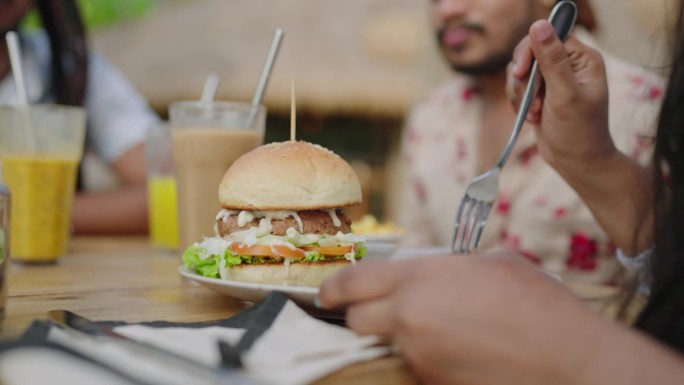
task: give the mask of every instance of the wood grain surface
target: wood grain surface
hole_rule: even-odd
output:
[[[77,238],[72,240],[69,253],[56,264],[48,265],[25,265],[14,263],[7,268],[9,288],[5,316],[0,334],[0,338],[6,339],[18,337],[34,319],[46,319],[46,312],[53,309],[68,309],[94,320],[118,320],[130,322],[147,321],[196,322],[224,319],[247,308],[251,304],[223,296],[182,278],[176,271],[181,262],[179,253],[171,253],[153,249],[145,238],[109,237],[99,238]],[[380,359],[350,366],[322,379],[317,383],[328,385],[343,384],[417,384],[416,380],[400,357],[387,357]],[[613,313],[605,300],[616,294],[616,288],[575,285],[570,288],[593,306],[609,313]]]

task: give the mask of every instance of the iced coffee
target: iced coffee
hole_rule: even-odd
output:
[[[172,131],[174,165],[177,179],[179,239],[181,251],[204,236],[214,236],[213,224],[205,219],[215,215],[220,209],[218,198],[218,187],[225,172],[237,158],[262,144],[265,125],[265,109],[261,107],[254,109],[247,103],[215,102],[208,104],[200,102],[179,102],[171,105],[170,116]]]

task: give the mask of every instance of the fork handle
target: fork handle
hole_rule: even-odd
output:
[[[532,101],[538,90],[541,86],[541,80],[539,74],[537,61],[533,60],[531,75],[523,97],[522,103],[518,112],[511,135],[505,148],[497,164],[497,168],[502,168],[508,159],[516,142],[526,118]],[[557,3],[554,7],[549,18],[549,22],[553,25],[557,35],[561,41],[565,41],[575,23],[577,16],[577,7],[573,1],[569,0],[564,0]]]

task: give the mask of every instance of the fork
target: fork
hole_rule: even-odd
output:
[[[542,81],[539,76],[538,63],[534,59],[529,81],[509,139],[496,165],[487,171],[473,179],[467,187],[456,214],[451,245],[452,253],[470,254],[477,249],[483,231],[494,203],[499,193],[499,175],[510,155],[519,135],[529,110],[532,100]],[[574,2],[569,0],[558,1],[554,7],[549,18],[560,40],[564,41],[575,23],[577,15],[577,8]]]

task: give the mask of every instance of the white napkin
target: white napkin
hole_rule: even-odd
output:
[[[238,353],[243,367],[236,369],[254,379],[256,383],[293,385],[309,383],[350,364],[387,355],[390,351],[388,347],[380,345],[380,338],[373,336],[360,336],[348,329],[321,321],[310,316],[288,299],[279,311],[266,331],[256,337],[247,350]],[[173,352],[209,366],[218,367],[221,361],[221,354],[217,342],[222,341],[238,348],[250,334],[254,334],[253,324],[259,324],[258,320],[252,320],[243,328],[231,328],[222,326],[196,327],[160,327],[140,325],[127,325],[115,327],[115,331],[129,337]],[[147,357],[116,344],[101,340],[79,338],[56,327],[51,327],[46,340],[68,348],[96,361],[100,362],[141,382],[153,384],[202,384],[203,380],[190,375],[181,368]],[[60,383],[59,379],[52,377],[50,383]]]
[[[326,323],[311,317],[289,300],[272,325],[243,357],[243,362],[247,370],[265,383],[289,385],[308,383],[352,363],[373,359],[387,354],[391,351],[385,346],[377,346],[380,342],[379,338],[374,336],[361,337],[348,329]]]

